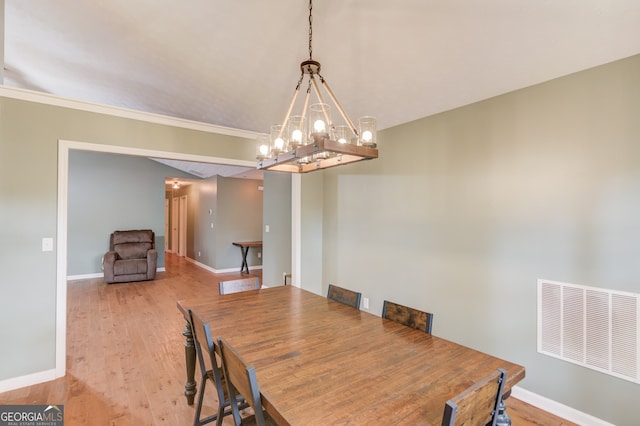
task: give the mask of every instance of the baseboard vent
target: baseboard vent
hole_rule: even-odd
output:
[[[635,294],[539,279],[538,284],[538,315],[537,340],[538,352],[640,384],[639,366],[640,362],[640,335],[640,295]]]

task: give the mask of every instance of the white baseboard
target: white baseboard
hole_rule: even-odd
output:
[[[221,273],[240,272],[240,268],[216,269],[188,257],[184,257],[184,259],[202,268],[214,273]],[[93,273],[91,274],[87,274],[71,275],[67,276],[67,280],[69,281],[98,278],[101,278],[105,275],[102,273]],[[262,265],[248,267],[249,271],[254,270],[262,270]],[[158,272],[162,272],[166,271],[166,267],[162,267],[157,269]]]
[[[214,273],[221,273],[240,272],[240,268],[238,268],[216,269],[188,257],[184,257],[185,260],[190,262],[194,264],[199,267]],[[249,267],[249,271],[254,270],[262,270],[262,265],[257,266],[253,266]]]
[[[55,369],[49,370],[8,379],[0,381],[0,393],[6,392],[24,387],[30,386],[53,380],[57,378]]]
[[[184,257],[184,259],[202,268],[214,273],[223,273],[240,272],[240,268],[216,269],[188,257]],[[102,273],[94,273],[90,274],[71,275],[67,276],[67,281],[97,278],[101,278],[105,275]],[[262,270],[262,265],[248,267],[251,270]],[[165,266],[157,269],[158,272],[162,272],[166,271]]]
[[[581,425],[598,426],[615,426],[615,425],[552,400],[529,391],[515,385],[512,390],[511,396],[522,401],[574,423]],[[508,400],[506,400],[507,406],[508,408]]]
[[[81,280],[86,279],[101,278],[105,275],[102,273],[94,273],[90,274],[86,274],[72,275],[67,276],[67,281]]]
[[[93,274],[89,274],[71,275],[67,276],[67,281],[98,278],[103,278],[105,274],[101,273],[91,273]],[[157,268],[156,272],[162,272],[166,271],[165,267],[164,267]]]

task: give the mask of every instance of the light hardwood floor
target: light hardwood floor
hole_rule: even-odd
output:
[[[159,273],[155,281],[106,285],[101,278],[68,282],[67,374],[64,378],[0,394],[0,404],[64,404],[66,426],[107,425],[113,426],[136,425],[188,425],[193,423],[194,407],[187,405],[184,395],[185,370],[183,329],[184,321],[176,306],[176,301],[196,296],[205,292],[217,292],[219,279],[239,276],[239,274],[213,274],[175,255],[168,254],[165,259],[167,272]],[[514,425],[574,425],[511,397],[506,403]],[[213,411],[215,404],[214,392],[207,392],[205,410]],[[223,424],[234,424],[228,416]]]

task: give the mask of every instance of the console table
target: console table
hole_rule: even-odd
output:
[[[240,247],[242,255],[242,263],[240,273],[249,273],[247,258],[248,252],[250,247],[262,247],[262,241],[254,241],[250,242],[233,242],[232,245]]]

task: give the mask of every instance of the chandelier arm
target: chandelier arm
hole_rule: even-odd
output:
[[[306,116],[306,114],[310,97],[311,87],[311,82],[309,82],[309,85],[307,89],[306,93],[302,110],[302,114],[303,120]]]
[[[322,83],[330,97],[336,106],[343,118],[351,128],[357,138],[359,133],[354,124],[350,118],[343,109],[341,105],[331,89],[326,81],[322,76],[318,74],[320,78]]]
[[[300,82],[301,82],[304,75],[303,73],[296,87],[295,91],[288,109],[283,122],[279,134],[279,138],[280,136],[281,138],[285,128],[288,121],[298,95],[300,90]]]
[[[311,74],[310,77],[310,81],[312,84],[319,103],[324,103],[324,100],[322,95],[319,89],[319,87],[315,79],[313,74]]]

